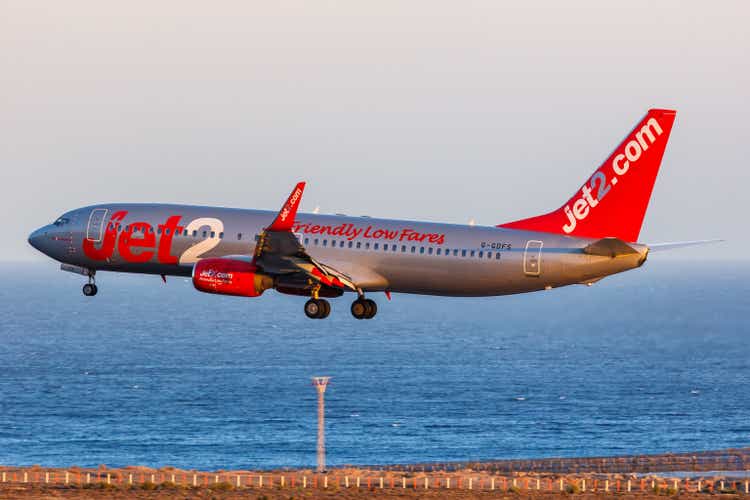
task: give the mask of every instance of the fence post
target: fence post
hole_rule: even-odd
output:
[[[24,483],[28,482],[28,473],[25,471],[24,470],[23,479],[24,477],[23,481]]]
[[[586,491],[586,483],[585,479],[583,479],[581,485],[582,483],[582,486],[581,491],[584,492]]]
[[[2,472],[2,482],[6,482],[6,472]]]
[[[69,475],[68,471],[65,471],[65,484],[68,485],[69,483]]]
[[[446,477],[446,489],[450,489],[450,482],[451,480],[449,476],[447,479]]]
[[[328,476],[326,476],[328,475],[324,476],[324,488],[328,488]]]
[[[361,482],[361,478],[359,475],[356,480],[356,487],[359,488],[360,488]]]
[[[493,478],[495,477],[491,478],[491,490],[494,490],[495,488],[495,478]]]
[[[349,488],[349,481],[348,476],[345,476],[345,487],[348,488]]]
[[[750,481],[745,480],[745,492],[746,494],[750,493]]]
[[[90,475],[91,474],[87,472],[86,477],[86,483],[89,484],[91,479]]]
[[[608,479],[606,480],[605,481],[605,492],[608,492],[609,490],[609,483]]]
[[[560,491],[563,491],[564,489],[564,480],[561,478],[559,482],[560,486]]]
[[[468,489],[471,490],[472,490],[473,477],[472,479],[471,477],[469,478]]]
[[[428,489],[428,478],[429,477],[425,476],[424,487],[426,489]]]
[[[46,471],[45,474],[45,483],[48,484],[49,482],[49,471]]]
[[[676,492],[679,492],[679,488],[678,481],[679,480],[675,479],[673,485],[674,483],[674,488]]]
[[[406,476],[402,477],[402,489],[405,489],[406,487],[406,477],[404,477]]]
[[[263,477],[261,474],[259,477],[259,488],[262,488],[263,486]],[[327,486],[327,476],[326,478],[326,488]]]
[[[107,483],[108,485],[111,484],[111,477],[110,473],[107,473],[106,480],[107,478]]]
[[[701,492],[702,489],[701,486],[702,481],[700,480],[698,480],[698,484],[697,489],[698,492]]]
[[[303,489],[307,487],[307,480],[306,476],[303,476]]]
[[[627,482],[627,491],[630,492],[631,492],[631,482],[630,478]]]
[[[539,478],[537,478],[536,482],[537,488],[535,489],[540,490],[541,488],[541,482]]]
[[[241,481],[241,480],[239,475],[237,475],[236,478],[236,485],[239,489]]]
[[[720,481],[720,490],[723,491],[724,489],[724,481],[722,481],[724,480]]]

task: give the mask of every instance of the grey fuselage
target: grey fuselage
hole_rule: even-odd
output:
[[[312,258],[346,274],[363,290],[451,296],[492,296],[533,291],[573,284],[588,284],[606,276],[641,266],[646,259],[648,247],[634,244],[637,253],[613,257],[586,254],[583,249],[596,240],[554,234],[489,227],[314,214],[297,214],[293,231]],[[28,241],[40,251],[62,263],[90,270],[190,276],[195,262],[207,257],[252,256],[258,235],[277,215],[270,211],[162,204],[102,204],[68,211],[55,222],[32,233]]]

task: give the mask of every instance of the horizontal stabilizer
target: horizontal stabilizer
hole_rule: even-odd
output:
[[[679,242],[662,243],[654,244],[646,244],[651,252],[656,251],[662,251],[682,248],[699,245],[723,242],[726,240],[718,239],[711,240],[702,240]]]
[[[626,255],[639,254],[638,250],[634,248],[621,239],[608,237],[599,240],[587,246],[583,250],[585,254],[609,257],[615,258],[614,257]]]

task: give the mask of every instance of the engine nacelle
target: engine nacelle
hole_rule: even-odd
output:
[[[195,288],[200,291],[208,293],[252,297],[260,296],[266,290],[273,287],[274,283],[271,277],[257,272],[258,268],[251,263],[237,260],[216,258],[207,258],[199,261],[194,265],[192,280]]]

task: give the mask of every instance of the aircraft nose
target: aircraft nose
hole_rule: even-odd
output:
[[[43,242],[46,238],[46,234],[48,226],[44,226],[34,231],[29,235],[28,240],[29,244],[36,249],[43,252]]]

